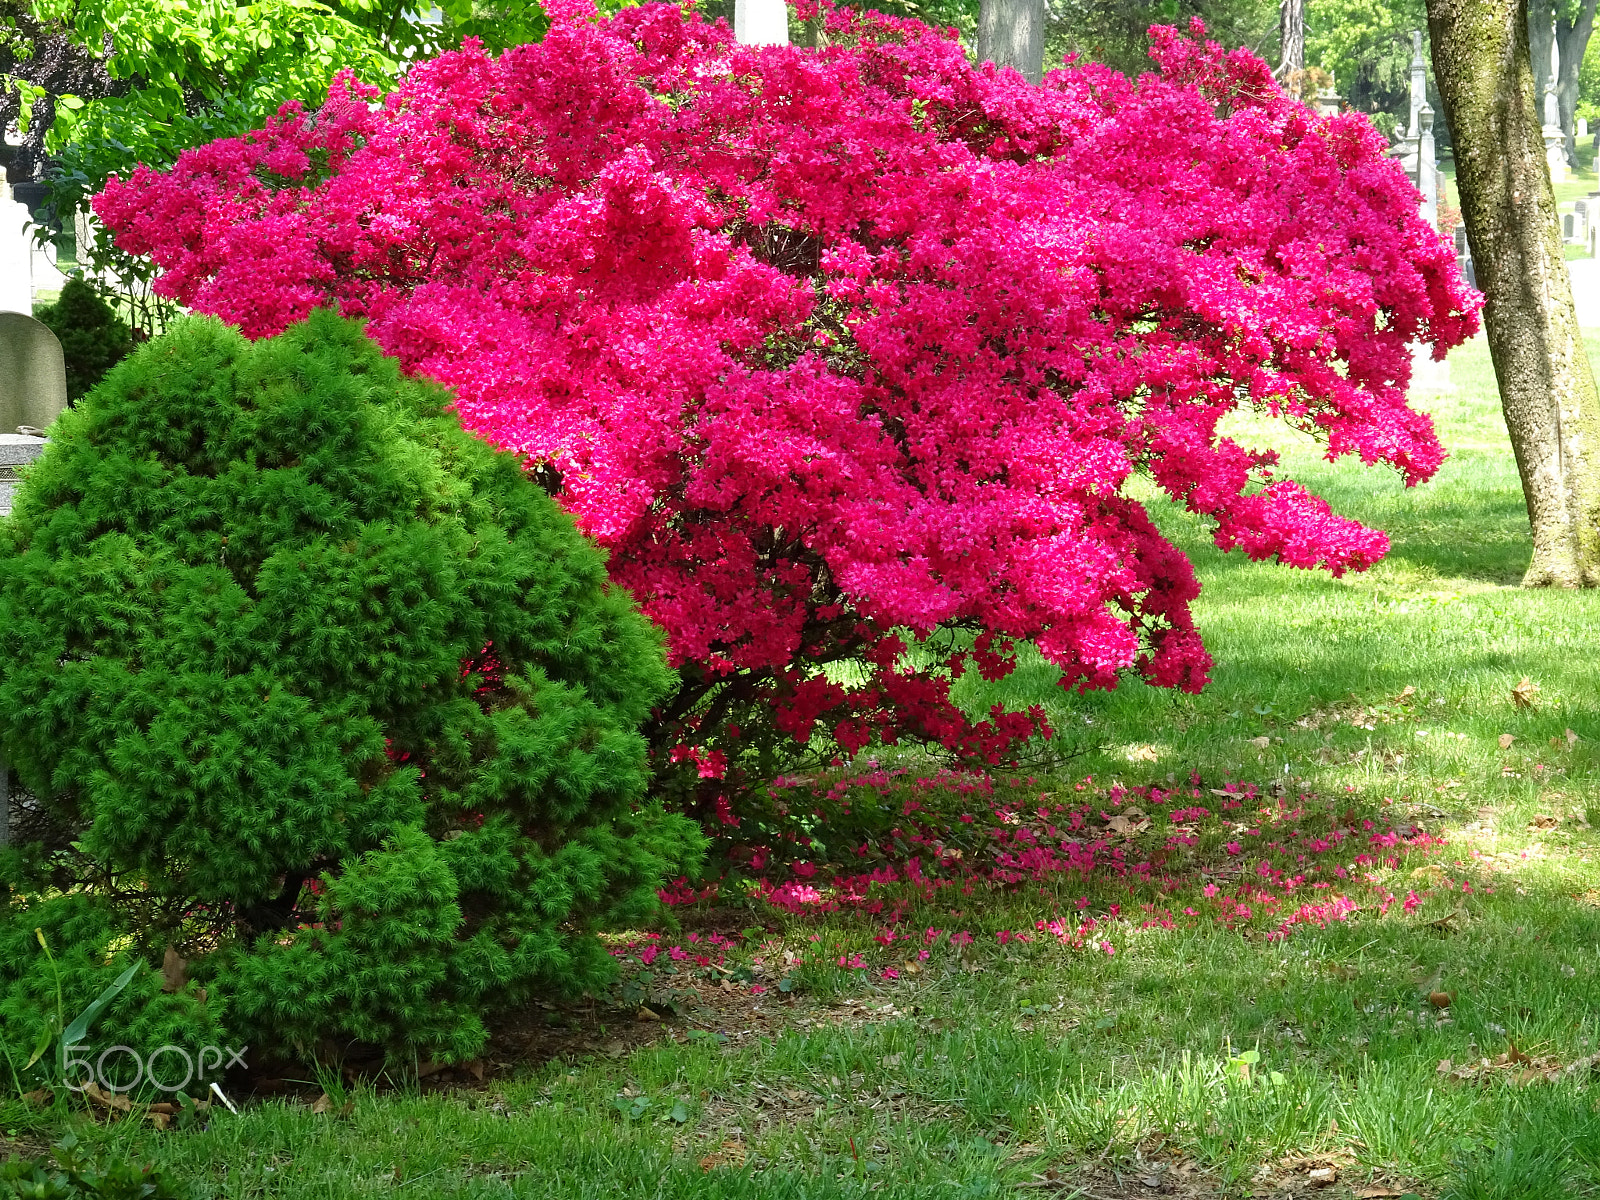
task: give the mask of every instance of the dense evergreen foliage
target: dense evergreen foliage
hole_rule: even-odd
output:
[[[38,308],[36,317],[54,332],[63,349],[69,402],[76,402],[101,380],[110,368],[133,349],[134,344],[129,326],[89,284],[75,278],[66,282],[56,303]]]
[[[658,635],[606,578],[604,560],[519,465],[462,431],[438,385],[404,378],[352,322],[318,311],[280,336],[252,343],[214,319],[190,318],[128,359],[61,422],[0,535],[0,742],[33,800],[14,819],[17,848],[3,861],[13,906],[0,931],[0,1037],[24,1045],[55,1006],[55,967],[32,941],[43,925],[64,980],[69,1018],[136,954],[150,964],[103,1018],[128,1045],[201,1044],[219,1034],[302,1049],[357,1040],[449,1060],[475,1053],[491,1010],[541,992],[574,992],[605,979],[611,962],[591,930],[648,919],[663,876],[692,868],[701,840],[689,823],[645,802],[646,750],[635,730],[671,682]],[[191,964],[178,984],[155,971],[169,945]]]

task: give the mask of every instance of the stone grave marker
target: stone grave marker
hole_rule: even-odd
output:
[[[29,315],[0,311],[0,434],[15,434],[19,426],[42,433],[67,406],[64,358],[60,343],[49,328]]]
[[[39,456],[45,444],[43,434],[65,408],[67,401],[64,362],[61,347],[54,334],[35,318],[14,312],[0,312],[0,515],[10,514],[21,468]]]
[[[743,45],[789,45],[788,26],[788,13],[786,0],[735,0],[734,21],[736,40]]]

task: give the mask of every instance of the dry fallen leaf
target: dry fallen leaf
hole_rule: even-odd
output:
[[[736,1138],[725,1139],[720,1148],[704,1156],[700,1161],[701,1171],[709,1171],[716,1167],[723,1166],[736,1167],[743,1166],[746,1160],[746,1151],[744,1143]]]
[[[1129,762],[1154,762],[1159,760],[1159,754],[1155,747],[1149,744],[1136,746],[1127,754]]]
[[[1270,746],[1272,740],[1267,736],[1263,736],[1251,739],[1249,743],[1259,749],[1264,749]]]
[[[1569,748],[1575,746],[1580,737],[1570,728],[1565,729],[1565,737]]]
[[[1336,1178],[1336,1171],[1330,1167],[1312,1169],[1309,1173],[1309,1179],[1314,1183],[1321,1185],[1331,1184]]]
[[[341,1118],[349,1117],[354,1111],[354,1100],[347,1100],[335,1110],[332,1098],[329,1094],[323,1093],[312,1103],[311,1110],[313,1114],[323,1115],[331,1114]]]
[[[1530,827],[1544,829],[1553,828],[1559,824],[1559,818],[1553,815],[1547,814],[1535,814],[1530,823]]]
[[[1406,1194],[1397,1189],[1383,1185],[1371,1185],[1357,1190],[1354,1194],[1359,1200],[1385,1200],[1385,1198],[1397,1198]]]
[[[128,1113],[132,1108],[131,1099],[124,1093],[108,1091],[95,1082],[91,1081],[84,1085],[83,1094],[94,1104],[110,1111]]]
[[[1498,742],[1501,750],[1505,750],[1509,749],[1516,739],[1513,735],[1506,733],[1499,735]]]
[[[179,955],[175,947],[169,944],[165,950],[162,968],[163,982],[160,989],[167,994],[180,991],[187,981],[186,971],[187,961]]]
[[[1453,997],[1452,993],[1441,991],[1434,991],[1429,994],[1429,1003],[1436,1008],[1443,1009],[1449,1007],[1453,1001]]]
[[[1539,689],[1538,685],[1531,682],[1529,676],[1524,676],[1520,682],[1512,689],[1511,694],[1515,706],[1519,708],[1528,708],[1533,706],[1536,700]]]
[[[1397,704],[1403,702],[1416,693],[1417,689],[1411,685],[1407,685],[1395,700]]]

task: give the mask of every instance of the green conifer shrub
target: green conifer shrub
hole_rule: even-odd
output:
[[[102,379],[109,369],[133,350],[134,343],[130,327],[90,285],[76,277],[65,282],[56,303],[38,308],[35,317],[52,330],[63,348],[69,403],[75,403]]]
[[[353,1040],[448,1061],[477,1053],[489,1015],[537,994],[570,994],[605,981],[612,961],[592,932],[650,919],[663,878],[694,869],[704,841],[691,823],[646,800],[646,748],[636,729],[671,683],[658,633],[607,579],[603,559],[517,462],[461,431],[439,386],[402,376],[354,323],[322,311],[278,337],[252,342],[213,319],[188,318],[126,360],[60,422],[0,532],[0,743],[31,799],[14,818],[15,847],[0,859],[12,906],[0,926],[0,1034],[16,1052],[48,1018],[60,974],[68,1020],[135,955],[150,965],[107,1010],[94,1043],[199,1045],[222,1036],[304,1052]],[[190,964],[177,981],[157,970],[169,945]],[[56,964],[31,942],[43,926]]]

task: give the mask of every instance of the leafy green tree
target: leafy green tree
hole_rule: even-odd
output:
[[[570,994],[605,982],[613,964],[592,931],[651,920],[663,879],[694,870],[704,841],[691,823],[646,800],[646,746],[636,730],[671,683],[658,633],[607,579],[603,559],[518,463],[462,431],[438,385],[404,377],[354,323],[322,311],[278,337],[252,343],[214,319],[186,318],[121,364],[60,422],[0,532],[0,746],[33,799],[18,817],[15,849],[0,864],[13,901],[0,926],[0,1037],[42,1020],[56,966],[27,945],[36,925],[47,929],[58,961],[73,963],[70,1010],[133,958],[152,966],[109,1020],[167,1036],[185,1003],[241,1040],[307,1050],[323,1039],[356,1040],[445,1059],[476,1053],[488,1014],[539,993]],[[168,946],[190,963],[188,980],[151,1010],[153,972]],[[157,1031],[150,1012],[174,1017]]]
[[[1307,0],[1307,62],[1332,74],[1337,89],[1353,107],[1380,118],[1375,123],[1387,134],[1408,116],[1409,73],[1412,56],[1411,31],[1427,29],[1427,18],[1422,0]]]
[[[1575,109],[1575,117],[1582,117],[1588,120],[1592,133],[1600,119],[1600,43],[1591,38],[1586,47],[1579,71],[1578,94],[1578,103]]]
[[[1276,0],[1168,0],[1150,5],[1128,4],[1121,0],[1051,0],[1047,37],[1047,63],[1060,61],[1061,56],[1075,54],[1132,75],[1151,69],[1147,31],[1152,24],[1167,24],[1185,27],[1197,16],[1206,24],[1208,37],[1230,47],[1246,46],[1268,58],[1277,58],[1279,30],[1279,6]]]
[[[317,107],[340,69],[386,90],[408,62],[475,36],[495,48],[540,37],[548,21],[534,0],[337,0],[259,0],[245,5],[212,0],[0,0],[0,123],[25,125],[23,144],[8,151],[13,178],[33,177],[48,157],[46,220],[67,225],[113,173],[127,174],[136,164],[169,167],[183,149],[259,127],[287,100]],[[148,265],[121,254],[101,237],[79,248],[80,259],[95,276],[112,280],[135,322],[147,334],[157,332],[174,311],[150,295]]]

